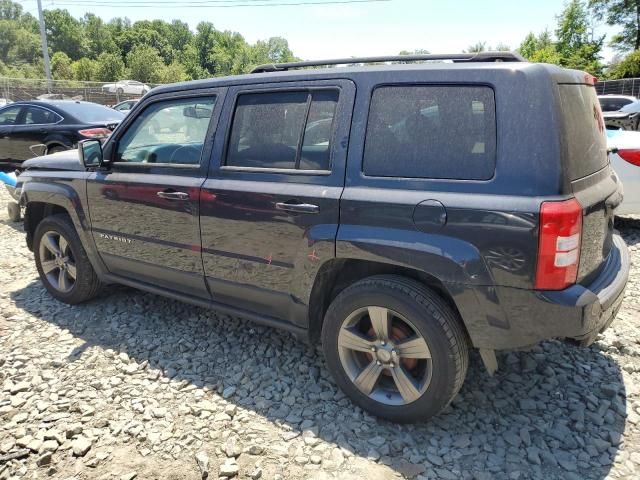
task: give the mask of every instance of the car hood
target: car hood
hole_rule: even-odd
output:
[[[633,112],[613,111],[615,112],[603,112],[603,117],[606,119],[627,118],[635,112]]]
[[[85,169],[80,163],[77,149],[72,149],[43,156],[37,157],[24,161],[21,165],[22,168],[27,169],[62,170],[77,170],[81,171]]]

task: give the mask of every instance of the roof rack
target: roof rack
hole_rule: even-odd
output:
[[[365,63],[403,62],[436,61],[440,61],[449,60],[455,63],[476,62],[524,62],[528,61],[515,52],[501,52],[488,52],[453,54],[428,54],[406,55],[387,56],[367,57],[359,57],[310,61],[305,61],[275,64],[266,64],[255,67],[250,73],[260,73],[284,71],[309,67],[314,67],[334,65],[345,65]]]

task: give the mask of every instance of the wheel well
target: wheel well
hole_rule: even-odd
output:
[[[455,302],[440,280],[424,272],[410,268],[376,262],[351,259],[336,259],[324,264],[318,273],[312,290],[309,307],[309,340],[313,345],[319,342],[325,314],[332,301],[346,288],[358,281],[371,276],[383,274],[390,274],[403,276],[417,281],[431,288],[443,298],[457,314],[461,318]],[[467,335],[466,327],[462,321],[463,327]]]
[[[68,214],[67,210],[63,207],[54,204],[42,202],[29,202],[26,207],[24,219],[24,225],[28,248],[32,251],[33,239],[37,226],[44,218],[58,214]]]

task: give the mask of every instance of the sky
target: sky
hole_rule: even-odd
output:
[[[556,17],[564,8],[564,0],[460,0],[456,1],[428,0],[394,0],[366,3],[321,5],[217,8],[189,8],[184,5],[197,0],[174,1],[175,8],[165,6],[170,0],[157,1],[153,7],[135,5],[136,0],[112,0],[111,6],[102,6],[107,0],[43,0],[43,8],[67,8],[75,17],[82,17],[88,10],[106,20],[120,16],[127,17],[133,21],[158,18],[169,21],[177,19],[187,22],[193,30],[200,21],[211,21],[217,29],[236,31],[243,35],[250,43],[273,36],[281,36],[287,39],[295,55],[304,59],[377,55],[392,55],[404,50],[426,49],[433,53],[458,53],[481,40],[492,46],[503,43],[515,50],[528,32],[554,31],[556,24]],[[36,0],[20,0],[26,10],[37,15]],[[310,2],[319,0],[260,0],[261,3]],[[611,34],[616,30],[600,25],[595,32]],[[613,54],[609,48],[603,54],[608,61]],[[219,0],[208,5],[221,4]]]

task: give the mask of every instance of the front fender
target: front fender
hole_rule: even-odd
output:
[[[25,219],[25,230],[28,236],[35,229],[35,224],[32,230],[29,227],[31,208],[37,205],[53,205],[65,210],[71,219],[76,230],[92,264],[99,276],[106,272],[104,266],[97,253],[96,247],[91,234],[91,225],[86,207],[85,180],[78,178],[70,178],[62,172],[57,173],[47,172],[51,175],[46,177],[28,177],[22,185],[20,204],[26,208]],[[27,241],[30,246],[32,240],[28,237]]]

